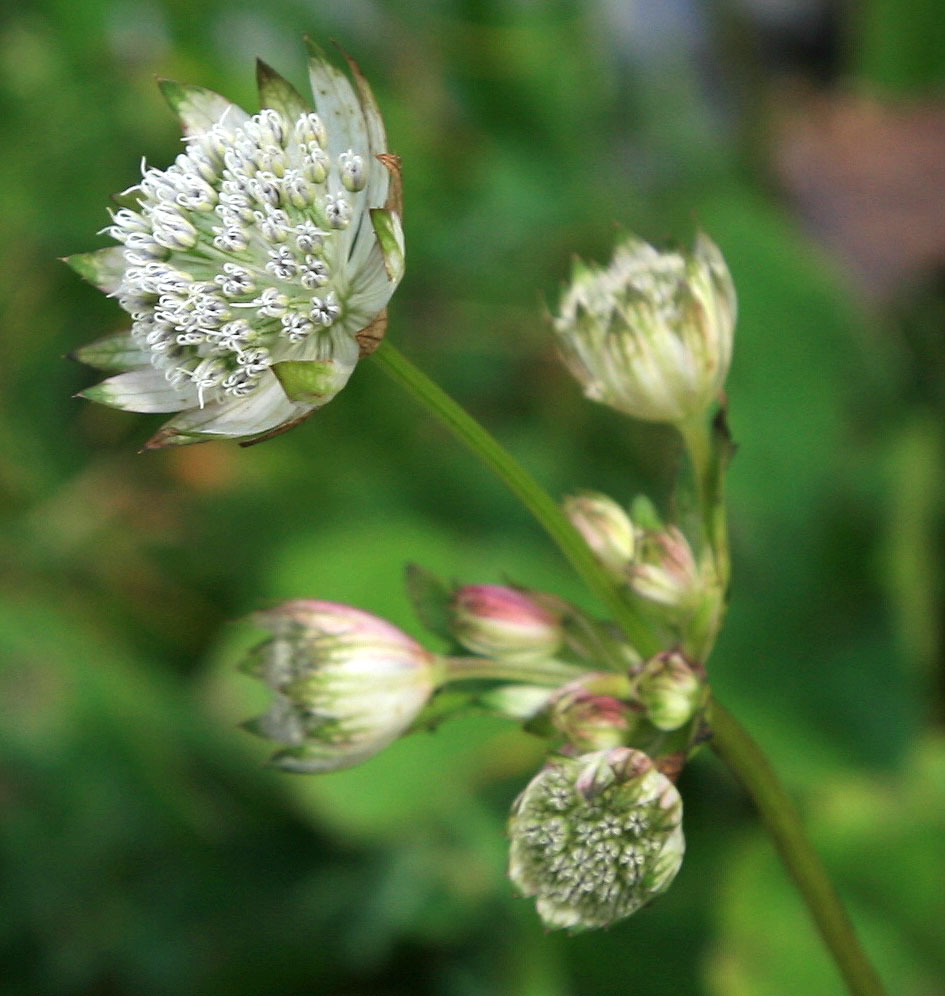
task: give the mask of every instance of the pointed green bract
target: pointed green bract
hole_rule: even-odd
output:
[[[311,106],[285,78],[261,60],[257,59],[256,72],[260,106],[274,109],[285,115],[288,120],[293,121],[312,110]]]
[[[86,253],[74,254],[62,260],[86,280],[107,294],[114,294],[120,287],[126,266],[123,247],[113,246]]]
[[[336,365],[330,361],[326,363],[315,361],[286,361],[274,364],[271,369],[279,381],[286,395],[291,401],[324,403],[338,392],[337,379],[338,373]]]
[[[360,67],[343,48],[339,47],[351,72],[351,76],[358,91],[358,97],[364,114],[371,154],[375,156],[381,155],[387,151],[387,136],[384,131],[384,120],[381,116],[381,110],[377,105],[373,92]]]
[[[371,219],[384,259],[385,270],[391,282],[399,282],[403,275],[405,267],[404,244],[403,232],[399,214],[380,208],[371,210]]]
[[[310,53],[309,72],[316,110],[323,120],[328,134],[328,151],[333,159],[345,150],[349,145],[369,149],[368,131],[361,106],[353,88],[346,75],[329,62],[322,49],[310,39],[306,38]]]
[[[158,84],[167,102],[179,118],[185,136],[204,134],[215,124],[225,117],[228,124],[232,127],[236,127],[248,120],[249,115],[236,105],[221,95],[211,90],[200,86],[183,84],[167,79],[159,79]]]
[[[408,564],[405,574],[405,584],[407,593],[416,614],[426,629],[455,645],[455,639],[452,631],[450,606],[453,594],[452,588],[431,572],[416,564]]]
[[[116,370],[130,370],[136,368],[150,368],[150,354],[139,345],[128,331],[100,338],[70,354],[72,358],[96,369],[105,371]]]
[[[150,369],[119,374],[79,393],[81,397],[118,409],[141,413],[167,413],[179,410],[187,401],[185,393],[174,387],[160,374]]]

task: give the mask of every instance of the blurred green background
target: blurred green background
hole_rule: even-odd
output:
[[[266,747],[235,727],[263,698],[233,664],[258,634],[233,621],[278,598],[306,596],[354,603],[420,634],[401,589],[406,561],[473,583],[513,579],[588,603],[552,548],[515,502],[368,361],[339,399],[293,433],[249,450],[219,444],[137,455],[157,420],[108,411],[70,398],[95,378],[62,355],[123,323],[120,311],[55,259],[105,244],[107,194],[135,182],[141,155],[162,166],[178,152],[178,131],[153,82],[156,74],[213,87],[253,109],[253,59],[257,54],[305,87],[303,33],[344,44],[371,79],[405,170],[408,274],[391,307],[390,337],[489,426],[557,496],[592,486],[626,501],[643,488],[665,501],[679,452],[674,436],[589,405],[557,364],[541,308],[553,305],[574,253],[604,260],[618,224],[652,239],[688,239],[702,225],[724,249],[739,289],[741,313],[729,393],[738,454],[729,477],[736,583],[728,626],[709,667],[717,692],[764,744],[789,785],[892,992],[916,996],[945,993],[945,752],[942,668],[945,363],[945,20],[939,0],[645,2],[536,0],[271,0],[29,0],[0,13],[0,586],[0,993],[69,996],[179,994],[522,996],[832,994],[843,991],[740,788],[707,751],[682,776],[689,853],[673,889],[656,904],[605,933],[545,935],[529,902],[513,898],[505,876],[504,814],[539,762],[541,744],[489,717],[470,717],[403,741],[359,770],[314,779],[265,770]]]

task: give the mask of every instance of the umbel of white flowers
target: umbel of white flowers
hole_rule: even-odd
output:
[[[570,285],[565,292],[554,324],[563,360],[582,386],[587,397],[641,419],[680,425],[702,415],[720,394],[731,361],[736,310],[735,289],[720,250],[706,235],[698,234],[693,252],[660,251],[631,235],[620,241],[607,268],[576,262]]]
[[[256,66],[262,110],[253,116],[211,90],[162,80],[161,89],[181,120],[186,142],[183,152],[164,170],[143,166],[141,181],[121,195],[106,232],[121,245],[67,258],[67,263],[119,303],[131,318],[131,330],[95,342],[74,354],[84,363],[117,374],[81,394],[86,398],[128,411],[178,413],[151,439],[149,448],[223,438],[252,441],[290,427],[332,399],[344,387],[359,357],[375,349],[384,333],[387,303],[404,272],[399,159],[388,154],[383,121],[368,85],[353,60],[347,59],[353,82],[309,42],[314,107],[277,73],[261,62]]]

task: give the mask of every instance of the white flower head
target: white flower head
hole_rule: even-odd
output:
[[[256,441],[289,428],[331,400],[344,387],[359,358],[376,348],[385,327],[385,308],[402,275],[404,263],[399,160],[388,154],[383,122],[370,89],[355,62],[346,56],[351,77],[332,65],[321,50],[309,42],[313,106],[269,66],[257,63],[261,110],[252,116],[213,91],[163,80],[160,88],[182,122],[186,148],[165,171],[143,165],[141,181],[116,198],[119,204],[106,231],[119,245],[68,258],[75,270],[118,301],[131,318],[131,329],[77,350],[76,359],[114,374],[82,396],[128,411],[177,413],[147,444],[148,449],[214,439]]]
[[[617,247],[608,268],[578,263],[554,324],[564,362],[582,386],[587,397],[644,420],[680,424],[702,415],[719,396],[730,366],[736,310],[735,289],[720,250],[706,235],[698,234],[693,252],[661,251],[634,237],[626,237]]]

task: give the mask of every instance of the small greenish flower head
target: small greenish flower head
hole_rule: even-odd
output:
[[[508,828],[511,841],[509,875],[522,894],[535,897],[537,909],[546,927],[578,930],[607,926],[632,913],[667,889],[681,866],[684,849],[681,799],[673,784],[659,772],[646,754],[630,748],[620,747],[575,757],[553,759],[530,783],[514,804]]]
[[[705,704],[708,694],[705,669],[698,663],[690,660],[679,651],[671,651],[659,655],[647,662],[636,686],[636,694],[646,710],[647,719],[657,728],[666,732],[678,729],[687,723]]]
[[[272,639],[258,646],[241,669],[265,682],[275,695],[270,711],[244,725],[248,730],[285,746],[270,760],[273,765],[292,772],[319,773],[349,768],[375,755],[405,732],[426,704],[442,675],[438,659],[388,622],[357,609],[328,602],[296,600],[255,615],[253,621],[272,632]]]
[[[672,251],[661,252],[636,237],[626,237],[617,247],[608,268],[577,263],[554,325],[563,359],[588,397],[643,420],[682,424],[702,415],[719,396],[730,366],[736,310],[735,289],[721,252],[707,236],[699,233],[692,252]]]
[[[332,399],[345,385],[359,358],[374,349],[383,336],[388,302],[403,273],[399,161],[388,154],[383,122],[369,87],[353,60],[348,60],[353,83],[312,44],[309,66],[314,105],[306,101],[288,82],[260,61],[257,72],[262,110],[252,115],[211,90],[162,80],[160,86],[183,126],[185,149],[166,170],[142,166],[142,180],[119,196],[107,232],[120,245],[68,258],[69,265],[118,302],[130,317],[130,329],[77,350],[77,359],[114,375],[82,394],[89,399],[128,411],[177,413],[147,445],[151,448],[216,439],[255,440],[289,428]]]

